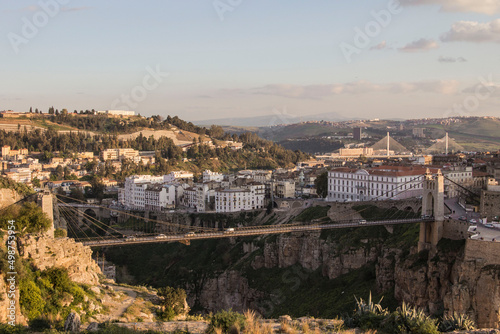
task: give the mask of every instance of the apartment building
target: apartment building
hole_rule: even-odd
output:
[[[295,196],[295,183],[296,182],[287,180],[288,181],[279,181],[275,183],[275,196],[279,198],[294,198]]]
[[[237,212],[247,210],[264,209],[264,203],[265,189],[263,184],[254,182],[238,188],[219,189],[215,191],[215,204],[216,212],[220,213],[227,212]]]
[[[224,178],[224,175],[220,173],[209,171],[211,170],[205,170],[202,175],[203,182],[208,182],[213,181],[218,182],[222,182]]]

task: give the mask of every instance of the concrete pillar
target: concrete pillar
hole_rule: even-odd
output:
[[[53,197],[52,193],[48,190],[44,190],[44,191],[38,194],[37,202],[49,219],[50,219],[51,223],[50,227],[45,234],[50,237],[54,238],[54,216]]]

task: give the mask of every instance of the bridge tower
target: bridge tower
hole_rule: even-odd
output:
[[[51,222],[51,226],[45,234],[50,237],[54,238],[54,215],[53,194],[47,189],[44,190],[38,194],[37,199],[37,204],[41,207],[43,212],[47,215]]]
[[[423,182],[422,211],[422,215],[427,215],[433,217],[435,221],[431,222],[421,223],[420,228],[420,234],[418,247],[418,251],[429,249],[436,247],[443,234],[444,208],[444,178],[440,169],[435,176],[430,173],[429,169],[427,169]]]

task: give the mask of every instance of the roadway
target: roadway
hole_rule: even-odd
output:
[[[194,240],[250,236],[311,231],[346,228],[387,225],[394,225],[415,223],[432,222],[434,218],[414,218],[412,219],[369,221],[365,222],[361,221],[352,221],[324,224],[298,225],[273,225],[257,226],[234,228],[235,229],[213,232],[206,232],[198,233],[190,232],[181,234],[141,236],[122,238],[117,237],[113,238],[97,238],[80,240],[84,245],[91,246],[115,246],[139,244],[169,242],[186,242]]]

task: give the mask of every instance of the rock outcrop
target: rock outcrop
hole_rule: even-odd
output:
[[[0,189],[0,209],[8,206],[22,199],[23,197],[15,191],[11,189],[9,189],[3,188],[5,189]]]
[[[67,269],[70,279],[75,282],[95,285],[99,283],[98,275],[102,272],[92,257],[92,251],[89,247],[76,242],[72,239],[68,238],[58,238],[54,239],[44,236],[29,236],[18,239],[18,243],[19,255],[26,259],[31,259],[34,265],[41,270],[52,267],[59,267]]]

